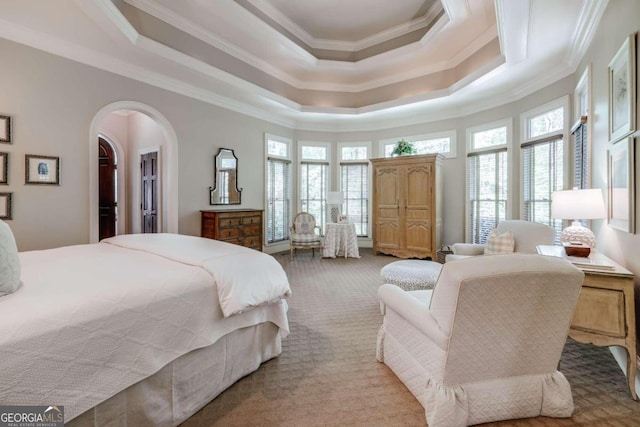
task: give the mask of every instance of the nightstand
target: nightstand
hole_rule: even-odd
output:
[[[635,381],[637,366],[636,333],[634,298],[634,274],[597,251],[593,249],[589,258],[595,260],[595,265],[591,267],[580,264],[574,264],[584,272],[585,276],[569,331],[569,336],[580,343],[587,343],[599,346],[620,346],[626,349],[628,358],[627,365],[627,377],[628,385],[632,398],[636,401]],[[563,247],[541,245],[537,247],[538,254],[556,256],[566,258]],[[610,265],[611,269],[602,269],[597,265]]]

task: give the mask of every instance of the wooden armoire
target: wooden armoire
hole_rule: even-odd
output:
[[[429,258],[436,261],[436,253],[441,244],[442,226],[442,164],[445,156],[439,154],[411,155],[388,158],[371,159],[373,182],[373,254],[383,253],[403,258]]]

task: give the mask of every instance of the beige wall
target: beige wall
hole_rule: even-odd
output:
[[[179,232],[198,236],[200,232],[199,210],[210,208],[208,188],[213,184],[213,157],[220,147],[234,148],[239,160],[239,186],[244,188],[242,208],[263,208],[263,132],[292,137],[291,130],[217,107],[11,42],[0,39],[0,51],[7,60],[0,69],[0,112],[13,117],[13,144],[2,144],[1,150],[9,153],[9,186],[1,186],[0,191],[14,193],[13,220],[9,221],[21,251],[84,243],[89,243],[89,133],[92,120],[101,108],[116,101],[131,100],[148,105],[162,113],[173,127],[178,138],[179,174]],[[61,186],[24,185],[24,154],[61,156]]]
[[[593,112],[589,116],[593,126],[592,137],[592,187],[603,189],[606,195],[608,182],[607,177],[607,150],[612,146],[608,139],[608,83],[607,66],[624,41],[631,33],[640,31],[640,2],[636,1],[610,0],[594,39],[580,65],[576,74],[576,81],[587,66],[591,65],[592,81]],[[636,277],[636,310],[637,330],[640,331],[640,250],[640,234],[631,234],[612,228],[604,221],[593,221],[592,228],[597,236],[597,248],[633,272]],[[635,168],[638,179],[640,179],[639,158],[640,144],[637,137],[635,143],[636,151]],[[636,212],[636,227],[640,229],[640,212]],[[636,187],[636,198],[640,197],[639,189]],[[636,104],[636,111],[640,114],[640,105]],[[636,126],[640,125],[639,119]]]

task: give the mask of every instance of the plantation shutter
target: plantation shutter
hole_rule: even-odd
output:
[[[551,219],[551,194],[555,191],[564,189],[564,143],[562,134],[557,134],[538,140],[529,142],[522,145],[522,193],[523,197],[522,220],[546,224],[552,226],[556,231],[556,236],[559,237],[562,230],[562,220]]]
[[[357,236],[368,236],[368,163],[350,163],[340,163],[341,177],[341,190],[344,195],[345,210],[344,212],[348,217],[349,222],[355,224],[356,232]]]
[[[467,162],[468,168],[468,195],[469,199],[467,213],[467,241],[474,243],[485,243],[490,231],[502,220],[506,219],[508,185],[507,148],[468,154]]]
[[[582,116],[578,122],[574,126],[571,131],[574,136],[574,180],[573,187],[581,189],[586,189],[587,187],[588,165],[587,144],[588,137],[587,132],[587,116]]]
[[[267,185],[267,222],[266,226],[267,242],[270,243],[287,240],[289,239],[290,198],[289,178],[290,172],[290,162],[286,160],[274,158],[268,158],[267,165],[268,170]]]

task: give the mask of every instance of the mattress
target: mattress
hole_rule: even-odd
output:
[[[220,303],[220,278],[199,264],[237,252],[237,246],[193,237],[172,235],[150,237],[156,252],[126,244],[127,237],[116,244],[106,242],[21,253],[23,287],[13,294],[0,298],[0,403],[4,405],[65,405],[65,419],[69,420],[157,372],[174,360],[196,349],[207,347],[233,331],[267,322],[274,324],[286,335],[288,331],[285,296],[251,304],[237,314],[225,316]],[[177,248],[187,255],[183,259],[173,256]],[[265,263],[265,258],[259,258],[258,264]],[[242,280],[251,281],[250,277],[242,276]],[[241,252],[243,259],[251,254]],[[261,257],[268,255],[253,251]]]

